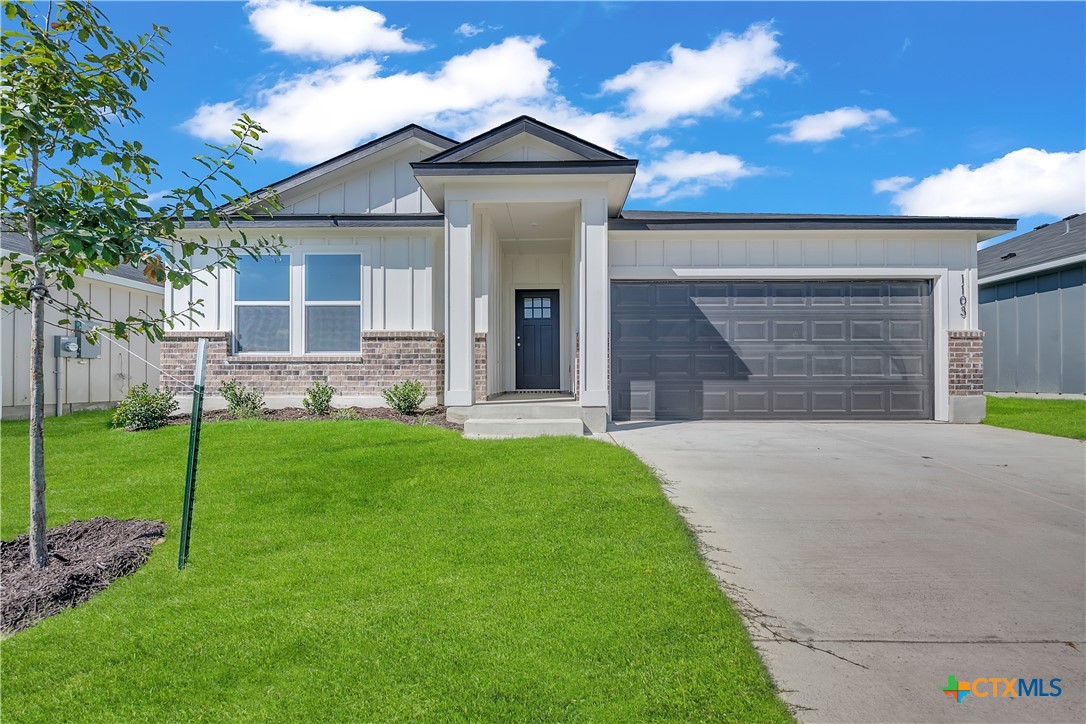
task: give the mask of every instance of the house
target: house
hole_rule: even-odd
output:
[[[164,369],[174,378],[190,381],[197,337],[210,338],[209,390],[230,376],[264,389],[270,404],[296,404],[312,379],[326,379],[339,391],[339,404],[380,404],[379,391],[400,379],[420,379],[456,420],[573,416],[578,429],[604,430],[608,419],[928,419],[971,423],[983,418],[982,369],[976,293],[976,244],[1016,228],[1014,219],[662,212],[625,209],[638,162],[528,117],[520,117],[462,143],[413,124],[271,185],[285,206],[282,212],[237,224],[239,231],[282,234],[290,249],[280,260],[243,261],[237,273],[206,274],[202,283],[167,296],[167,311],[202,297],[206,315],[195,326],[169,334],[163,346]],[[511,407],[530,391],[555,395],[553,405]]]
[[[159,344],[134,335],[128,342],[100,339],[98,350],[84,357],[56,357],[54,337],[73,335],[72,330],[59,328],[57,324],[65,315],[58,309],[46,307],[45,371],[45,400],[48,415],[63,414],[77,410],[109,408],[123,399],[130,387],[145,382],[152,387],[159,386]],[[28,419],[30,412],[30,351],[31,319],[29,310],[18,310],[5,306],[0,313],[0,358],[0,382],[3,419]],[[143,311],[157,314],[164,306],[163,284],[150,284],[135,268],[119,267],[106,274],[88,272],[77,281],[75,291],[91,302],[103,318],[122,319]],[[30,245],[25,236],[4,230],[0,236],[0,248],[5,256],[11,253],[30,254]],[[71,291],[53,289],[51,294],[61,302],[71,304],[75,302]]]
[[[1076,214],[978,251],[980,327],[984,331],[985,391],[996,393],[1084,395],[1086,391],[1086,214]]]

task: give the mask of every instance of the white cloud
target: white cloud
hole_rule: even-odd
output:
[[[473,24],[468,22],[463,22],[455,31],[456,33],[465,37],[472,37],[485,31],[485,28]]]
[[[641,63],[602,84],[605,91],[626,94],[620,109],[586,112],[560,93],[552,73],[553,62],[540,55],[541,38],[509,37],[501,42],[452,57],[437,71],[387,73],[377,58],[352,59],[293,76],[256,92],[254,98],[202,105],[184,125],[194,135],[213,141],[229,141],[228,128],[242,111],[261,121],[270,130],[264,141],[269,152],[294,163],[314,163],[350,148],[363,140],[414,122],[463,139],[525,113],[606,147],[621,151],[621,145],[672,126],[694,124],[698,118],[730,110],[727,103],[760,79],[788,73],[794,65],[778,56],[776,33],[765,24],[751,25],[742,35],[722,33],[704,50],[692,50],[676,45],[669,52],[669,60]],[[663,148],[660,134],[648,143],[651,149]]]
[[[469,114],[479,107],[511,100],[539,97],[546,93],[551,63],[537,55],[540,39],[513,37],[498,44],[453,57],[435,72],[382,75],[380,65],[372,59],[345,62],[320,71],[296,76],[261,92],[253,105],[232,101],[201,106],[184,126],[197,137],[220,140],[231,121],[244,111],[265,122],[268,132],[265,146],[280,157],[296,163],[312,163],[334,155],[356,144],[360,138],[384,133],[412,122],[426,123],[438,120],[444,114]]]
[[[693,50],[677,44],[668,49],[669,59],[665,61],[650,61],[636,64],[623,73],[604,82],[604,91],[628,93],[625,103],[628,114],[640,120],[644,128],[661,127],[676,118],[729,110],[728,103],[750,85],[765,77],[780,77],[790,72],[796,66],[778,55],[777,33],[767,24],[753,24],[740,36],[722,32],[705,50]]]
[[[875,193],[890,192],[898,192],[916,180],[908,176],[895,176],[889,178],[877,180],[873,182],[873,189]]]
[[[1038,214],[1064,216],[1081,211],[1086,197],[1086,150],[1075,152],[1052,152],[1031,148],[1022,148],[975,168],[962,164],[927,177],[911,185],[893,183],[906,177],[898,177],[875,182],[875,190],[893,192],[893,202],[903,214],[918,215],[997,216],[1028,216]]]
[[[272,49],[285,53],[330,60],[335,60],[366,53],[412,52],[422,50],[424,45],[403,38],[403,29],[387,26],[384,15],[360,5],[335,7],[317,6],[306,0],[251,0],[248,4],[250,25],[257,33],[270,42]]]
[[[854,129],[873,130],[884,124],[896,122],[895,117],[886,109],[867,110],[855,106],[841,108],[821,113],[808,115],[777,126],[789,129],[787,133],[771,135],[771,140],[794,143],[803,142],[824,142],[842,137],[845,131]]]
[[[654,150],[665,148],[671,145],[672,141],[669,137],[657,134],[652,136],[648,139],[647,146],[648,148]]]
[[[735,155],[721,154],[715,151],[691,153],[676,150],[667,153],[662,159],[652,162],[640,168],[630,195],[634,198],[648,198],[665,201],[681,197],[698,195],[711,187],[729,187],[738,179],[764,173],[764,169],[748,165]]]

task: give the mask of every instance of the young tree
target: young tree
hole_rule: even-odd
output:
[[[64,326],[80,318],[104,324],[100,332],[121,339],[137,333],[159,341],[176,322],[200,313],[193,308],[106,320],[74,290],[76,279],[87,272],[129,266],[141,269],[148,279],[180,288],[194,281],[194,273],[205,267],[233,267],[241,255],[279,254],[280,238],[249,238],[231,227],[232,217],[251,219],[245,208],[270,212],[278,207],[273,195],[249,195],[232,171],[237,160],[251,158],[264,128],[245,115],[232,126],[236,144],[210,147],[211,153],[194,157],[200,172],[185,174],[187,185],[172,189],[158,209],[149,206],[147,188],[160,175],[157,163],[130,134],[141,117],[136,96],[152,82],[151,67],[162,63],[168,28],[153,24],[150,32],[131,40],[116,36],[102,11],[83,0],[45,6],[2,0],[6,22],[2,34],[0,121],[3,127],[2,203],[5,231],[22,234],[30,241],[30,256],[6,255],[0,280],[0,302],[31,312],[30,536],[31,560],[38,569],[47,566],[43,424],[45,412],[43,372],[46,304],[65,310]],[[228,243],[182,231],[192,219],[233,232]],[[52,290],[68,290],[76,302],[71,305],[53,297]],[[214,187],[224,184],[236,194],[216,193]]]

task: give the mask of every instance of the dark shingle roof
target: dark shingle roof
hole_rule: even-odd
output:
[[[30,255],[31,250],[29,239],[22,234],[5,230],[0,233],[0,247],[5,255],[13,252]],[[135,281],[162,287],[162,283],[149,282],[140,271],[132,267],[124,266],[115,268],[104,274],[131,281]]]
[[[1086,214],[1076,214],[1062,220],[1045,225],[997,244],[978,250],[978,276],[981,282],[986,278],[1086,254]]]
[[[909,216],[758,213],[731,213],[623,210],[618,218],[609,221],[609,228],[614,230],[731,229],[739,230],[770,229],[800,230],[811,229],[836,229],[840,230],[873,229],[924,229],[990,231],[1002,232],[1015,230],[1016,219],[988,217],[931,217]]]

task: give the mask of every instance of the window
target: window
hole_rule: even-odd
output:
[[[307,254],[305,258],[305,283],[304,302],[305,352],[359,352],[361,347],[361,256],[357,254]]]
[[[290,267],[289,256],[256,258],[245,257],[238,260],[235,284],[235,336],[237,352],[290,352]]]
[[[239,260],[235,280],[235,353],[274,353],[299,355],[305,353],[358,353],[361,349],[362,311],[362,255],[358,253],[296,253],[256,260],[245,258]]]
[[[523,319],[542,318],[551,318],[551,299],[547,297],[524,297]]]

